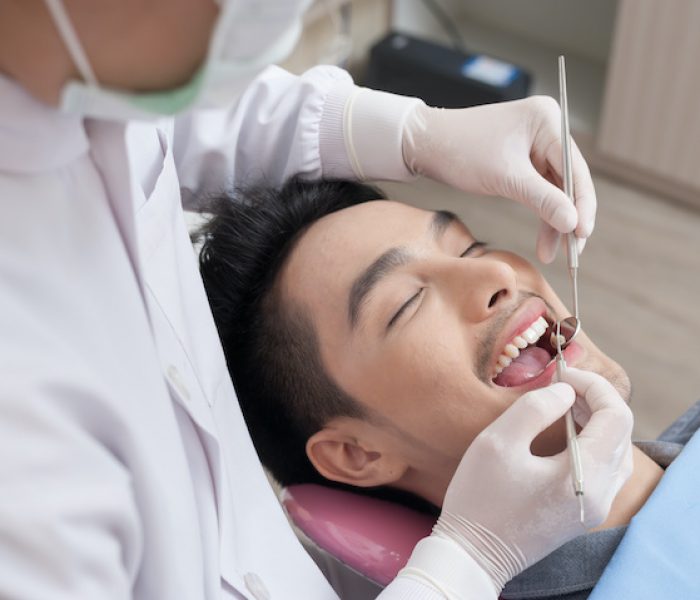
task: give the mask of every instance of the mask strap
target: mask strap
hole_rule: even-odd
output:
[[[85,53],[63,4],[62,0],[44,0],[45,5],[51,14],[52,18],[62,40],[72,59],[74,64],[87,84],[93,87],[99,87],[99,84]]]

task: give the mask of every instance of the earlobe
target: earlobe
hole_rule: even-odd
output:
[[[318,472],[327,479],[360,487],[369,487],[393,484],[401,478],[406,470],[406,465],[401,461],[389,456],[379,448],[373,447],[363,440],[333,428],[325,428],[310,437],[306,445],[307,456]]]

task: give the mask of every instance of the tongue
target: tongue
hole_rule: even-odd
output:
[[[534,346],[529,346],[521,351],[520,355],[507,367],[498,376],[494,381],[498,385],[506,387],[513,387],[521,385],[538,376],[550,361],[551,357],[547,351],[541,348]]]

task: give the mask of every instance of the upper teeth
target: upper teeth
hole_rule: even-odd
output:
[[[528,327],[528,328],[513,338],[510,342],[506,344],[501,354],[499,355],[495,369],[495,375],[500,374],[513,360],[519,356],[520,350],[525,348],[529,345],[535,344],[547,330],[548,324],[544,317],[540,317]]]

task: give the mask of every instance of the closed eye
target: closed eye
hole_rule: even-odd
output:
[[[392,328],[394,324],[398,321],[402,314],[415,302],[419,299],[425,288],[420,288],[412,297],[407,300],[391,318],[387,325],[387,330]],[[479,241],[474,241],[460,256],[460,258],[470,256],[477,250],[486,247],[487,243]]]
[[[475,240],[460,256],[460,257],[464,257],[468,256],[478,249],[486,247],[486,242],[476,241]]]
[[[390,320],[387,325],[387,330],[391,328],[398,320],[407,308],[411,306],[415,302],[419,299],[425,288],[420,288],[417,293],[407,300],[399,309]]]

